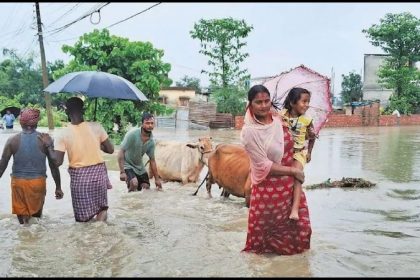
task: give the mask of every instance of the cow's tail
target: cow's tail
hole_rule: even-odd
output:
[[[209,172],[208,170],[207,174],[201,183],[198,187],[196,191],[194,191],[196,192],[192,194],[193,196],[197,195],[198,191],[203,184],[206,179],[208,178]]]

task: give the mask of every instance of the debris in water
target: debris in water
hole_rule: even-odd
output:
[[[309,185],[305,186],[304,185],[305,189],[310,189],[329,188],[333,188],[337,187],[344,188],[367,188],[375,186],[376,184],[361,178],[348,178],[344,177],[340,180],[331,182],[330,178],[322,183]]]

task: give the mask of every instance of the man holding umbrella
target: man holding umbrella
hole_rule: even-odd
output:
[[[93,122],[85,122],[83,116],[83,101],[77,97],[72,97],[66,101],[66,112],[71,122],[62,132],[55,142],[55,149],[52,155],[57,166],[62,165],[65,152],[67,152],[69,163],[70,185],[74,215],[77,222],[85,222],[89,221],[96,216],[96,220],[101,221],[106,221],[107,217],[108,202],[107,197],[107,188],[108,176],[101,150],[106,153],[112,154],[114,151],[114,146],[109,140],[108,135],[104,129],[99,123]],[[52,146],[52,141],[42,137],[43,141],[46,146]]]

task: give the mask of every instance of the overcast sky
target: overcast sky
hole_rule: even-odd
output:
[[[207,69],[207,58],[199,52],[200,48],[199,41],[191,38],[189,33],[193,27],[201,18],[208,19],[231,17],[235,19],[243,19],[254,28],[246,40],[248,45],[243,49],[250,55],[241,66],[247,68],[252,77],[271,76],[302,64],[324,75],[331,77],[333,67],[335,74],[334,91],[337,96],[341,89],[341,75],[353,71],[363,74],[363,54],[383,53],[379,47],[373,47],[362,31],[375,24],[388,13],[409,12],[420,18],[420,3],[194,3],[163,3],[128,20],[109,28],[111,34],[128,38],[133,41],[150,41],[155,48],[165,50],[163,60],[171,64],[172,68],[169,75],[174,82],[186,75],[200,78],[203,86],[208,86],[208,77],[200,73],[202,69]],[[96,28],[103,28],[129,17],[157,3],[110,3],[101,10],[99,24],[93,25],[88,17],[53,35],[49,35],[51,30],[61,27],[83,15],[98,3],[74,3],[41,3],[40,7],[45,36],[44,41],[47,61],[53,61],[59,58],[67,62],[72,58],[61,52],[61,45],[66,44],[73,45],[83,33],[90,32]],[[34,3],[0,3],[0,47],[15,48],[23,55],[32,51],[39,54],[39,44],[36,36]],[[91,20],[95,22],[99,19],[96,13]]]

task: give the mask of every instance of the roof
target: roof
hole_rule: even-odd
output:
[[[162,87],[161,90],[185,90],[183,91],[190,90],[195,91],[195,88],[187,87],[180,87],[177,86],[173,87]]]
[[[364,54],[364,56],[391,56],[388,54]]]

